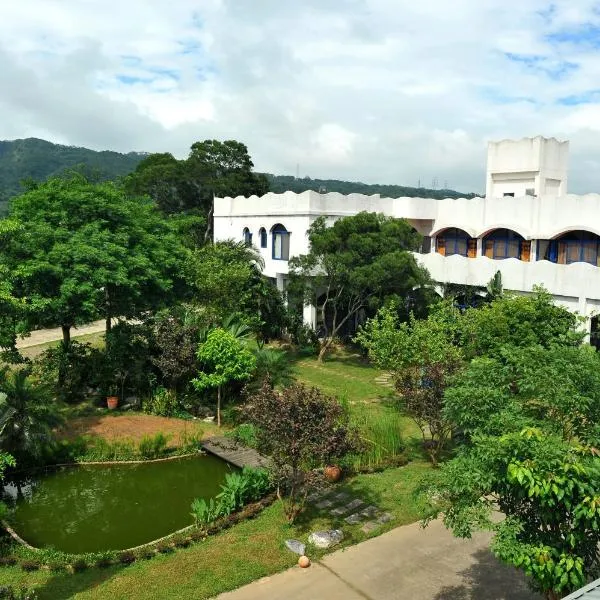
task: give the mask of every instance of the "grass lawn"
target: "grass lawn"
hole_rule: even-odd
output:
[[[47,349],[58,345],[60,342],[56,340],[19,349],[20,353],[27,358],[33,359],[43,353]],[[93,347],[97,347],[99,348],[104,346],[104,332],[94,333],[77,336],[75,333],[72,338],[75,341],[83,343],[90,343]]]
[[[227,531],[185,549],[125,567],[116,566],[106,569],[91,569],[74,575],[56,574],[45,571],[26,573],[16,567],[0,568],[0,583],[37,586],[40,600],[85,599],[137,600],[207,598],[294,565],[298,557],[283,547],[284,540],[292,537],[305,541],[312,530],[343,525],[346,538],[342,545],[355,543],[399,525],[411,523],[418,519],[418,509],[411,495],[423,474],[431,470],[425,462],[414,462],[407,466],[371,475],[361,475],[337,485],[336,490],[350,492],[392,513],[394,519],[368,536],[360,531],[360,525],[352,526],[311,509],[291,527],[286,521],[279,502],[266,509],[258,517],[240,524]]]

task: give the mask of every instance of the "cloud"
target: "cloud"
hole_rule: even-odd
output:
[[[298,3],[264,0],[242,2],[231,0],[128,0],[23,0],[1,3],[0,12],[0,139],[32,136],[99,149],[169,151],[183,158],[194,141],[210,138],[240,140],[248,146],[258,171],[294,174],[299,163],[301,175],[412,185],[431,185],[432,181],[465,191],[483,191],[487,140],[542,134],[571,140],[570,191],[600,191],[593,175],[600,118],[600,95],[594,85],[600,79],[600,15],[596,1],[494,0],[455,0],[451,3],[440,0],[308,0]]]

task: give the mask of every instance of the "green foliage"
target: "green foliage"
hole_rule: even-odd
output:
[[[221,491],[215,498],[211,498],[207,501],[203,499],[195,499],[191,505],[192,513],[197,525],[202,526],[209,524],[219,518],[227,516],[240,509],[247,503],[257,501],[264,497],[274,487],[269,472],[265,469],[256,469],[245,466],[241,472],[227,473],[225,483],[221,485]]]
[[[256,427],[259,451],[270,457],[278,484],[288,493],[284,511],[291,521],[302,509],[306,496],[306,484],[313,468],[323,466],[355,450],[358,445],[356,432],[350,426],[347,412],[337,400],[326,396],[316,388],[308,388],[300,384],[295,384],[279,392],[266,383],[260,390],[250,398],[245,410],[247,420]]]
[[[167,436],[160,432],[152,436],[143,436],[138,445],[138,452],[143,459],[155,459],[163,456],[166,452],[168,442],[171,436]]]
[[[462,349],[454,343],[456,321],[460,316],[450,305],[440,305],[426,320],[417,320],[412,315],[408,323],[399,323],[396,308],[393,304],[380,310],[376,318],[370,320],[355,339],[368,349],[369,356],[377,366],[392,373],[405,411],[415,422],[421,431],[431,462],[436,465],[452,433],[452,421],[447,418],[444,409],[444,396],[450,380],[464,365]]]
[[[289,261],[290,277],[288,292],[290,296],[303,298],[305,304],[314,304],[318,309],[324,330],[322,346],[319,357],[323,358],[333,342],[358,314],[362,310],[371,315],[391,297],[405,298],[416,288],[430,281],[427,272],[418,265],[411,251],[417,250],[421,242],[421,236],[404,220],[373,213],[362,212],[357,215],[340,219],[328,228],[326,218],[320,217],[309,228],[310,254],[294,257]]]
[[[163,387],[158,387],[152,391],[151,396],[144,400],[143,405],[144,412],[159,416],[170,417],[175,415],[175,414],[182,409],[176,395],[174,392]]]
[[[250,423],[242,423],[231,431],[226,433],[226,436],[234,438],[239,443],[244,446],[251,448],[257,448],[257,436],[255,427]]]
[[[10,586],[0,585],[0,600],[37,600],[38,597],[35,591],[23,586],[16,588]]]
[[[240,382],[248,380],[251,376],[256,366],[256,358],[247,347],[231,333],[223,329],[217,328],[209,332],[204,343],[200,344],[197,355],[203,369],[192,382],[195,388],[200,391],[211,388],[217,388],[218,392],[217,413],[217,421],[220,426],[221,420],[220,410],[221,406],[221,388],[229,383],[236,381]]]
[[[27,309],[23,319],[25,328],[62,326],[65,342],[68,346],[71,327],[102,317],[137,318],[144,312],[164,305],[184,291],[180,272],[187,253],[168,224],[149,199],[128,197],[120,187],[111,183],[91,183],[79,174],[63,179],[55,178],[30,189],[11,202],[11,219],[21,226],[10,235],[0,254],[0,263],[11,270],[14,289],[18,290],[17,298],[28,298]]]
[[[15,456],[23,466],[38,458],[42,453],[44,445],[53,438],[53,428],[62,422],[56,408],[49,395],[47,388],[41,385],[34,385],[29,377],[27,369],[19,369],[3,377],[0,371],[0,420],[0,447],[3,451]]]
[[[252,380],[247,387],[250,393],[258,390],[267,382],[274,387],[284,387],[293,383],[294,379],[293,372],[293,367],[290,358],[286,352],[272,348],[265,348],[263,347],[256,350],[255,354],[256,360],[256,368]]]

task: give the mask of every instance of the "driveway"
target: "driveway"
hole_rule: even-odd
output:
[[[458,540],[439,521],[435,521],[424,530],[417,524],[397,528],[383,535],[329,555],[307,569],[293,568],[279,574],[259,580],[232,592],[218,596],[219,600],[452,600],[541,600],[541,596],[534,594],[529,590],[521,573],[498,562],[488,550],[489,535],[479,534],[471,540]]]

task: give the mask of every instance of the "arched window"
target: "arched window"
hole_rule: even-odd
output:
[[[260,243],[260,247],[263,248],[267,248],[267,232],[265,228],[261,227],[259,231]]]
[[[566,233],[553,240],[549,241],[547,249],[543,259],[560,264],[569,264],[577,262],[586,262],[600,267],[600,237],[593,233],[582,230],[577,230]]]
[[[252,243],[252,234],[249,229],[246,226],[243,231],[243,240],[246,245],[246,246],[250,246]]]
[[[272,251],[272,258],[276,260],[289,260],[289,233],[283,225],[277,224],[271,230],[273,240]]]
[[[524,239],[520,234],[508,229],[496,229],[483,238],[483,242],[484,254],[489,258],[500,260],[500,259],[515,258],[525,261],[530,261],[530,256],[531,242]]]
[[[449,228],[439,233],[436,237],[436,251],[444,256],[457,255],[461,255],[467,257],[475,257],[477,250],[477,240],[470,237],[468,233],[463,230],[456,228]]]

